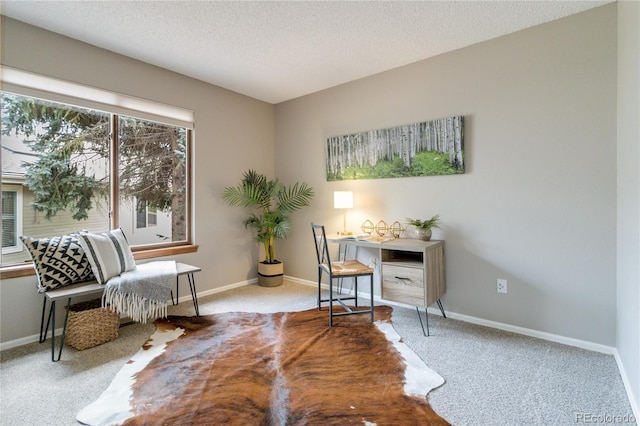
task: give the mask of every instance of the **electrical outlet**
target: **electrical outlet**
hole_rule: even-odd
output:
[[[497,292],[503,294],[507,294],[508,290],[507,284],[507,280],[505,279],[497,279]]]

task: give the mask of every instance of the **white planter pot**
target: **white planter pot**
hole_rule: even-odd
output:
[[[418,228],[410,224],[405,230],[405,235],[409,238],[417,239],[426,241],[430,241],[432,234],[432,230],[425,231],[424,229]]]

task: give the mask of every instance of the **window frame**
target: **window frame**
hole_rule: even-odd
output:
[[[1,247],[2,254],[16,253],[22,251],[22,246],[19,240],[19,235],[22,235],[23,227],[23,202],[22,185],[10,183],[9,182],[1,185],[1,193],[10,192],[16,193],[14,216],[16,234],[15,232],[15,245],[8,247]],[[6,188],[9,187],[15,187],[16,188]]]
[[[192,150],[193,130],[186,127],[185,144],[185,170],[186,182],[185,195],[187,210],[186,215],[186,240],[166,243],[143,244],[130,247],[135,256],[135,252],[140,251],[153,251],[157,249],[176,247],[187,245],[193,245],[192,223],[194,219],[193,208],[192,185],[194,177],[192,173]],[[110,176],[119,176],[119,155],[116,140],[118,132],[119,114],[112,114],[111,119],[111,131]],[[118,203],[114,204],[111,200],[119,200],[119,180],[110,179],[110,227],[114,229],[120,226],[119,209]],[[160,123],[170,125],[172,124]]]
[[[118,147],[117,142],[119,116],[129,116],[166,125],[184,128],[186,133],[185,138],[185,202],[187,209],[185,213],[186,220],[185,239],[181,241],[138,245],[131,247],[136,260],[197,252],[198,246],[193,243],[193,223],[195,219],[193,196],[193,127],[193,112],[182,108],[91,87],[37,75],[1,66],[2,86],[1,91],[9,93],[83,108],[98,109],[111,115],[110,176],[116,176],[118,179],[110,179],[110,225],[112,229],[119,227],[119,192]],[[31,262],[16,264],[0,265],[0,279],[34,275],[34,270]],[[87,97],[78,97],[79,93],[97,93],[107,95],[114,99],[113,103],[106,103],[101,99]],[[18,216],[21,225],[23,211]],[[134,103],[137,106],[133,109],[127,108]],[[18,203],[18,209],[22,209],[22,203]],[[22,80],[15,78],[17,74]],[[18,244],[18,250],[23,248]],[[155,111],[162,111],[160,115]]]

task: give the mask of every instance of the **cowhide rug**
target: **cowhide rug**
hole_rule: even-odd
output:
[[[375,307],[376,323],[371,325],[368,314],[336,318],[333,328],[328,327],[328,312],[315,310],[285,313],[230,313],[196,317],[173,317],[155,322],[157,330],[118,374],[100,397],[77,414],[77,421],[91,425],[338,425],[354,424],[377,425],[444,425],[449,424],[431,409],[426,398],[427,393],[444,382],[443,378],[426,366],[419,357],[402,342],[390,323],[392,308],[385,306]]]

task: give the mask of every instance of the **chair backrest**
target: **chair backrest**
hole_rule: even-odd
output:
[[[314,242],[315,246],[318,263],[319,266],[325,264],[331,271],[331,265],[329,251],[327,242],[326,237],[325,229],[323,225],[316,225],[312,223],[311,225],[314,238]]]

